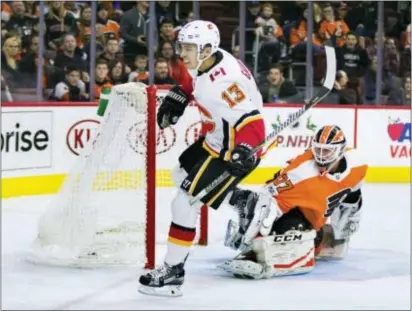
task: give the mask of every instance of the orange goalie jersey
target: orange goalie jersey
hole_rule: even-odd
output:
[[[289,162],[287,166],[276,174],[273,179],[267,182],[267,188],[276,200],[283,214],[294,208],[298,207],[316,231],[320,230],[332,213],[334,209],[338,207],[348,194],[357,190],[361,187],[364,178],[367,170],[367,165],[361,161],[356,149],[345,149],[344,157],[346,161],[346,169],[341,173],[321,175],[313,157],[311,149],[306,151]]]

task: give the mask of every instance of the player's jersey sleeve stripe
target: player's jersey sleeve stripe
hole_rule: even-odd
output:
[[[254,110],[250,112],[245,114],[235,123],[234,127],[236,131],[239,131],[245,126],[249,123],[262,118],[261,114],[259,110]]]
[[[231,152],[234,148],[235,142],[235,131],[234,129],[226,120],[222,119],[223,125],[223,147],[220,153],[221,158],[225,160],[226,161],[230,160]]]

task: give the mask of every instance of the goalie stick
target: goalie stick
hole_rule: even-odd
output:
[[[325,46],[327,65],[326,77],[322,88],[315,97],[309,100],[306,100],[304,106],[294,113],[290,115],[286,121],[284,122],[266,137],[265,140],[255,147],[251,152],[249,157],[253,156],[255,153],[267,144],[272,144],[277,135],[285,129],[294,124],[308,111],[312,108],[328,95],[333,88],[336,74],[336,59],[335,50],[333,47]],[[227,178],[231,175],[226,171],[225,171],[206,187],[195,196],[188,201],[192,205],[208,194]]]

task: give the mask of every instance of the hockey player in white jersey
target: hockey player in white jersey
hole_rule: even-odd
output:
[[[180,155],[178,164],[171,174],[178,191],[171,204],[172,216],[164,265],[140,277],[140,292],[153,295],[181,296],[180,287],[183,283],[185,274],[184,265],[195,237],[197,220],[203,203],[216,210],[223,202],[234,205],[238,200],[233,193],[236,185],[258,165],[262,151],[252,154],[251,150],[265,140],[265,125],[261,111],[263,105],[262,98],[252,75],[242,62],[220,48],[220,37],[218,28],[211,22],[198,20],[187,24],[179,31],[178,42],[181,57],[193,79],[193,90],[188,92],[179,86],[173,86],[159,108],[157,116],[158,126],[163,129],[178,122],[190,100],[194,99],[198,104],[204,126],[208,127],[207,134],[189,147]],[[246,244],[250,243],[260,228],[261,221],[265,216],[266,211],[264,206],[250,202],[239,210],[242,233],[241,243]],[[190,198],[195,196],[225,171],[231,175],[210,192],[194,204],[190,205]]]

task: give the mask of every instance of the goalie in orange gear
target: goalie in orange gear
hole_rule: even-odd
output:
[[[254,239],[250,247],[242,250],[241,254],[218,267],[238,277],[257,279],[288,274],[297,274],[311,271],[314,267],[315,259],[342,259],[346,254],[350,236],[356,232],[359,225],[362,202],[361,187],[368,167],[360,158],[356,150],[347,147],[347,142],[343,132],[337,125],[327,125],[318,130],[314,136],[311,148],[290,161],[287,166],[275,174],[273,179],[269,180],[261,191],[257,193],[247,190],[238,190],[237,197],[238,206],[267,204],[271,206],[269,215],[263,220],[258,237]],[[225,245],[235,249],[239,248],[242,232],[239,232],[237,223],[231,220],[228,225]]]

